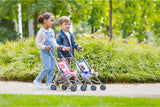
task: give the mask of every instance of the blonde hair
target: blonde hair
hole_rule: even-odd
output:
[[[63,22],[65,22],[69,23],[70,21],[69,17],[65,16],[61,16],[63,17],[60,17],[59,21],[58,21],[61,26]]]

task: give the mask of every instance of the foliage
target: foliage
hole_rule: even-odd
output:
[[[14,28],[15,28],[15,25],[13,20],[9,20],[1,18],[0,19],[0,26],[1,24],[0,29],[0,42],[6,42],[6,40],[17,40],[19,37],[19,35]],[[8,26],[9,25],[11,26]]]
[[[120,35],[121,31],[123,33],[121,34],[123,38],[126,38],[132,35],[133,35],[138,38],[138,42],[141,42],[145,40],[148,36],[146,33],[153,29],[152,32],[154,33],[155,37],[159,36],[155,29],[157,29],[159,31],[157,26],[154,25],[160,24],[159,23],[160,21],[158,17],[159,17],[159,14],[156,14],[160,11],[159,7],[160,1],[158,0],[141,0],[132,1],[128,0],[116,1],[114,0],[113,5],[113,14],[115,13],[117,14],[113,15],[113,28],[114,32],[118,35]]]
[[[160,74],[159,69],[160,69],[159,60],[160,60],[158,56],[160,55],[159,48],[160,47],[156,47],[151,44],[146,44],[148,45],[142,44],[138,44],[135,40],[131,38],[130,40],[117,39],[113,41],[109,42],[104,38],[101,38],[91,39],[91,37],[86,37],[86,39],[83,35],[83,42],[81,37],[79,38],[77,42],[83,46],[84,48],[83,52],[82,52],[85,58],[94,70],[99,72],[99,77],[102,81],[107,82],[135,82],[158,82]]]
[[[80,36],[76,36],[76,40],[74,40],[84,48],[82,52],[83,55],[90,66],[97,72],[99,72],[99,77],[101,81],[106,83],[109,82],[127,82],[131,83],[148,82],[160,82],[160,57],[159,59],[160,53],[160,48],[156,47],[151,44],[139,44],[132,38],[129,39],[131,40],[123,39],[117,39],[109,42],[106,38],[102,37],[93,38],[89,36],[84,36],[78,35]],[[39,50],[35,45],[35,39],[32,38],[26,39],[15,42],[9,42],[8,40],[6,44],[0,44],[0,79],[7,80],[12,80],[31,81],[37,76],[40,71],[41,71],[42,67],[39,55],[40,51]],[[82,59],[80,55],[75,51],[76,58],[79,62]],[[72,61],[72,65],[73,69],[76,69],[75,65]]]
[[[56,17],[57,19],[61,16],[65,15],[70,17],[74,24],[76,23],[76,24],[80,22],[81,21],[86,21],[91,27],[87,29],[94,29],[94,31],[96,31],[102,27],[103,32],[106,36],[108,34],[109,18],[109,1],[103,0],[89,0],[91,1],[85,0],[72,0],[74,1],[68,0],[27,0],[14,0],[12,1],[4,0],[0,2],[1,7],[0,8],[0,17],[10,20],[15,19],[13,20],[18,20],[17,15],[18,17],[18,10],[17,12],[18,7],[17,4],[21,2],[22,8],[22,14],[23,24],[24,22],[23,29],[26,35],[28,30],[27,23],[28,20],[33,18],[37,15],[41,15],[45,12],[47,11],[53,13]],[[147,32],[151,31],[156,39],[156,42],[158,42],[160,35],[159,36],[160,28],[160,13],[160,1],[158,0],[122,0],[116,1],[118,0],[112,0],[113,6],[113,18],[112,22],[113,26],[113,33],[117,36],[122,36],[122,38],[126,38],[131,36],[135,36],[137,38],[138,42],[141,42],[148,38]],[[34,21],[38,21],[35,18]],[[34,25],[37,26],[39,25]]]
[[[17,40],[19,38],[19,34],[15,31],[10,31],[6,28],[4,27],[0,27],[0,36],[1,34],[0,38],[0,42],[4,42],[3,43],[7,41],[8,40]]]
[[[29,39],[27,40],[21,40],[16,42],[8,41],[7,40],[6,44],[0,44],[0,55],[1,53],[0,62],[0,69],[1,79],[8,80],[19,80],[24,81],[29,80],[27,81],[33,80],[38,73],[41,69],[41,64],[39,56],[39,49],[36,48],[35,44],[35,40],[33,39]]]

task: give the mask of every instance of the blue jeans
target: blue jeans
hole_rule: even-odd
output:
[[[49,54],[50,53],[46,51],[48,50],[42,50],[40,55],[43,66],[43,68],[39,74],[36,78],[36,79],[38,82],[42,82],[42,81],[45,77],[47,75],[46,85],[52,84],[54,82],[52,82],[54,75],[54,71],[55,67],[53,59]]]

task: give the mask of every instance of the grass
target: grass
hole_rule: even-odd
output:
[[[160,106],[160,98],[137,98],[119,97],[113,97],[91,96],[71,96],[53,95],[22,95],[4,94],[0,94],[0,106],[66,106],[64,107],[69,106]]]

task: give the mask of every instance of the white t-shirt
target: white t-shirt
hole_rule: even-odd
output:
[[[68,39],[71,47],[72,47],[71,42],[71,37],[69,32],[64,32]]]

